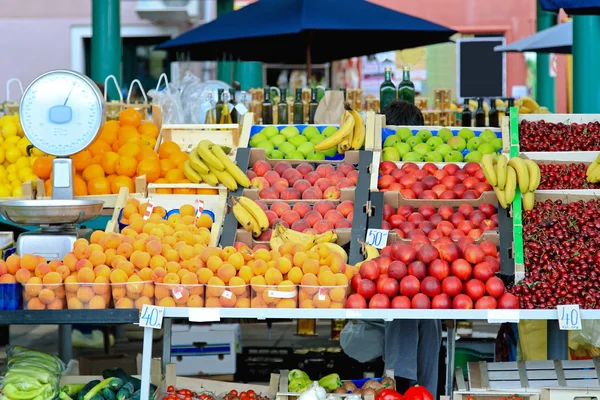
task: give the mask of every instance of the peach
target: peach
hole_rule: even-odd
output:
[[[308,229],[310,229],[310,223],[303,219],[298,219],[300,220],[295,221],[291,226],[292,229],[299,232],[304,232]]]
[[[330,164],[321,164],[316,168],[316,172],[318,172],[320,176],[324,178],[325,177],[331,172],[335,171],[335,168]]]
[[[321,177],[318,172],[314,171],[312,171],[305,175],[304,178],[306,180],[312,185],[314,185],[317,180],[321,178]]]
[[[326,189],[323,194],[323,198],[328,199],[339,199],[341,195],[340,189],[336,187],[330,187]]]
[[[259,197],[263,199],[278,199],[279,197],[279,193],[276,189],[272,187],[268,187],[263,189],[259,191]]]
[[[256,177],[257,177],[256,173],[254,171],[250,170],[249,169],[246,173],[247,177],[251,180],[255,178]]]
[[[313,209],[305,214],[304,219],[311,226],[309,227],[314,227],[314,226],[318,221],[322,220],[323,217],[320,212]]]
[[[3,283],[17,283],[17,282],[14,276],[10,274],[5,274],[0,277],[0,284]]]
[[[323,233],[334,229],[334,225],[330,221],[326,220],[320,220],[314,225],[314,229],[316,229],[319,233]]]
[[[16,272],[15,277],[16,281],[22,284],[26,284],[29,280],[31,277],[31,273],[28,269],[22,268],[21,268]]]
[[[258,176],[260,177],[264,176],[267,172],[271,170],[271,167],[268,162],[267,162],[263,160],[259,160],[254,163],[252,167],[252,171]]]
[[[50,267],[49,265],[45,263],[41,263],[36,266],[34,272],[36,277],[40,278],[40,279],[44,278],[44,276],[50,272],[52,272]]]
[[[268,181],[269,185],[273,185],[274,182],[281,177],[277,172],[271,170],[264,174],[266,175],[262,176]]]
[[[296,170],[301,173],[302,176],[304,177],[309,173],[314,171],[314,167],[310,164],[305,162],[304,163],[300,163],[300,164],[296,166]]]
[[[281,219],[282,218],[277,218],[277,219],[273,221],[273,227],[274,227],[278,224],[280,224],[286,228],[289,228],[289,224]]]
[[[279,202],[274,202],[271,206],[271,211],[275,212],[275,213],[278,217],[282,217],[283,214],[287,211],[291,210],[291,206],[288,204],[283,202],[277,201]]]
[[[344,217],[346,217],[353,212],[354,208],[354,206],[353,202],[349,200],[346,200],[342,202],[336,207],[336,210],[340,212]]]
[[[336,186],[340,189],[345,188],[350,188],[355,187],[355,185],[353,181],[351,179],[347,178],[343,178],[338,181]]]
[[[273,221],[279,217],[274,211],[270,210],[266,211],[265,212],[265,213],[269,222],[270,226],[272,227],[272,221]]]
[[[346,178],[350,179],[356,186],[358,179],[358,174],[359,176],[358,170],[352,170],[354,171],[350,171],[346,176]]]
[[[298,190],[301,193],[308,189],[312,186],[310,182],[304,179],[299,179],[294,183],[293,188]]]
[[[334,186],[333,182],[330,179],[326,178],[320,178],[315,182],[314,186],[318,188],[323,192],[328,188]]]
[[[260,236],[255,240],[259,241],[270,241],[270,240],[272,236],[272,229],[267,229],[266,231],[262,232]]]
[[[292,188],[286,188],[281,192],[280,197],[283,200],[297,200],[301,199],[301,193],[298,189]]]
[[[339,165],[338,166],[336,170],[337,172],[341,172],[344,176],[347,176],[349,172],[356,170],[352,163],[343,163]]]
[[[340,172],[336,171],[335,171],[328,173],[329,174],[325,177],[328,179],[335,185],[343,178],[345,178],[344,174]]]
[[[321,201],[319,201],[315,203],[313,209],[318,212],[324,217],[327,212],[336,208],[333,202],[325,200]]]
[[[280,176],[288,169],[292,168],[291,164],[289,162],[285,161],[279,161],[274,165],[273,170],[277,172]]]
[[[268,209],[268,207],[266,203],[262,201],[258,200],[255,200],[255,202],[263,211],[267,211]]]
[[[290,185],[292,185],[298,180],[303,178],[302,174],[296,170],[291,168],[286,170],[280,176],[284,179],[288,181]]]
[[[316,235],[320,233],[316,230],[317,229],[312,228],[307,228],[302,231],[304,233],[314,234]]]
[[[306,203],[300,202],[293,205],[292,210],[296,211],[302,219],[304,216],[304,215],[310,211],[311,211],[311,206]]]
[[[279,178],[273,182],[272,187],[279,193],[283,192],[283,191],[289,187],[289,183],[286,179],[282,178]]]
[[[262,188],[270,187],[270,185],[268,181],[263,177],[256,177],[251,181],[251,185],[253,188],[257,188],[260,190],[264,189]]]
[[[344,218],[343,214],[342,214],[338,211],[334,209],[327,211],[323,218],[329,221],[335,226],[337,222],[338,222]]]
[[[335,227],[337,229],[350,228],[352,227],[352,223],[350,220],[343,218],[345,219],[339,220],[341,221],[336,222]]]
[[[305,200],[315,200],[322,199],[322,194],[320,190],[316,187],[312,187],[312,188],[306,190],[302,195],[302,199]]]

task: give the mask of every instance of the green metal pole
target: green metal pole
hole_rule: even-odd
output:
[[[550,76],[550,54],[541,54],[537,53],[536,72],[536,101],[542,106],[546,106],[550,112],[555,112],[555,79]],[[557,16],[555,13],[544,11],[541,7],[540,1],[538,0],[537,3],[537,30],[538,32],[549,28],[555,25],[557,21]]]
[[[574,113],[596,113],[600,112],[600,76],[598,72],[600,69],[600,16],[594,15],[578,15],[573,17],[573,43],[572,47],[573,61],[573,109]]]
[[[91,50],[91,78],[98,82],[103,83],[107,76],[112,75],[116,77],[118,82],[121,82],[121,69],[122,47],[120,31],[120,0],[92,0],[92,27]],[[112,84],[109,88],[109,99],[118,99],[118,94]]]

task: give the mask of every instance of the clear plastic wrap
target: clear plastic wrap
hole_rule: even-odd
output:
[[[570,331],[569,342],[569,347],[574,350],[578,349],[580,347],[586,348],[595,347],[600,348],[600,321],[594,320],[582,320],[582,329]]]
[[[159,106],[161,109],[162,119],[164,124],[182,124],[186,122],[178,85],[170,84],[169,83],[165,74],[162,74],[158,82],[156,89],[148,91],[148,95],[152,99],[152,103]],[[165,86],[163,90],[159,90],[163,79],[165,83]]]

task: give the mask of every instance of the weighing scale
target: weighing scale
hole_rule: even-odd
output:
[[[85,76],[69,70],[53,70],[45,73],[36,78],[26,89],[22,97],[19,110],[22,127],[25,135],[35,147],[48,154],[56,156],[53,162],[52,187],[52,200],[11,200],[0,204],[0,215],[9,221],[19,225],[40,226],[40,230],[20,234],[15,247],[18,254],[35,254],[49,259],[61,259],[72,250],[74,241],[89,231],[77,229],[78,224],[91,220],[100,215],[104,202],[96,200],[74,200],[73,191],[72,160],[68,157],[83,150],[96,139],[104,122],[106,110],[103,95],[95,83]]]

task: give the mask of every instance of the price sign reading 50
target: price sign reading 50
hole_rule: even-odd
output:
[[[557,307],[559,322],[559,329],[564,330],[582,330],[580,314],[579,305],[559,305]]]
[[[383,249],[387,245],[388,235],[389,231],[381,229],[368,229],[366,239],[366,243],[375,247],[379,249]]]
[[[159,306],[148,305],[144,304],[142,309],[140,313],[139,326],[146,328],[161,329],[164,312],[164,308]]]

